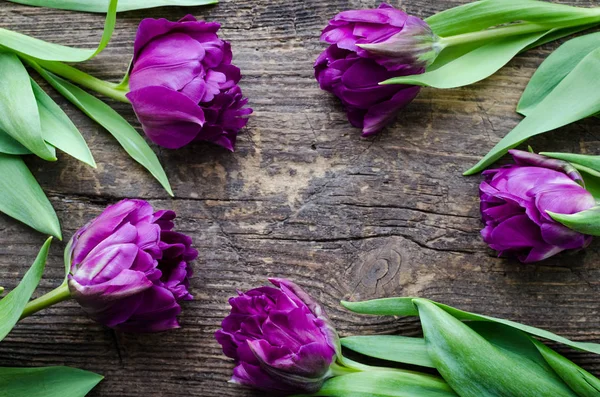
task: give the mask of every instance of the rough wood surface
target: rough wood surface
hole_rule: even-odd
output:
[[[478,177],[465,178],[460,175],[520,120],[513,109],[534,68],[557,46],[556,42],[519,56],[492,78],[470,87],[445,91],[425,89],[385,132],[368,141],[350,127],[337,100],[317,87],[311,65],[324,46],[317,40],[328,19],[343,9],[374,7],[380,2],[371,0],[224,0],[215,7],[174,7],[120,14],[116,34],[107,51],[84,67],[99,77],[117,81],[127,68],[137,25],[143,17],[178,19],[188,13],[223,24],[222,37],[232,42],[236,62],[244,72],[242,87],[255,111],[235,155],[203,143],[179,151],[157,150],[177,194],[171,200],[158,184],[123,152],[105,131],[51,92],[84,133],[99,165],[96,171],[62,154],[53,165],[34,159],[27,160],[57,210],[66,238],[110,203],[126,197],[143,197],[159,208],[173,208],[179,213],[179,229],[193,236],[201,252],[192,286],[196,300],[184,305],[180,331],[140,336],[116,333],[89,321],[75,303],[64,303],[20,323],[0,345],[0,366],[68,365],[95,371],[107,377],[91,396],[258,396],[227,383],[233,363],[222,355],[213,335],[228,310],[227,298],[237,290],[263,285],[269,275],[293,278],[326,305],[341,334],[392,333],[417,334],[420,326],[412,319],[362,317],[347,313],[337,304],[340,299],[358,300],[388,296],[422,296],[483,314],[504,317],[553,331],[575,340],[600,342],[600,242],[581,253],[562,255],[541,264],[527,265],[495,257],[479,238]],[[63,44],[93,47],[100,37],[103,16],[28,7],[1,1],[0,26]],[[45,237],[4,216],[0,216],[0,285],[13,289],[35,256]],[[598,154],[599,120],[587,120],[531,141],[536,150],[558,150]],[[425,17],[467,0],[392,0],[411,13]],[[62,278],[62,242],[53,245],[48,268],[36,296],[55,288]],[[574,361],[600,376],[600,357],[564,350]],[[113,103],[132,123],[136,119],[129,106]],[[576,0],[560,2],[584,6],[600,6],[600,1]]]

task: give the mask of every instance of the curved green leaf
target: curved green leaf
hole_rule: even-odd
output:
[[[568,41],[553,52],[550,55],[540,66],[530,80],[521,98],[517,107],[517,112],[527,116],[590,52],[600,48],[600,33],[592,33]]]
[[[81,161],[95,168],[96,164],[92,155],[83,137],[77,128],[70,119],[64,112],[44,90],[31,78],[32,87],[36,99],[39,111],[43,137],[48,143]]]
[[[452,388],[462,397],[486,397],[509,396],[534,397],[544,396],[563,397],[577,397],[563,382],[550,372],[517,354],[507,354],[490,343],[466,325],[436,305],[426,300],[416,299],[414,302],[418,309],[429,354],[437,369]]]
[[[521,21],[539,24],[546,24],[550,26],[563,25],[568,23],[581,25],[589,20],[593,21],[600,13],[600,9],[575,7],[542,1],[528,0],[484,0],[470,3],[440,12],[426,19],[426,21],[437,35],[444,37],[467,33],[480,31],[490,27]]]
[[[443,379],[433,376],[416,372],[404,371],[399,370],[397,371],[370,371],[357,373],[334,377],[325,382],[321,390],[314,394],[315,396],[330,397],[458,397]]]
[[[510,132],[481,160],[464,174],[470,175],[481,171],[504,155],[508,150],[517,146],[531,137],[563,126],[593,115],[600,111],[600,79],[596,78],[600,65],[600,48],[588,55],[533,109],[529,115]]]
[[[579,397],[598,397],[600,394],[600,380],[574,363],[535,339],[529,338],[546,361],[570,388],[576,392]]]
[[[407,337],[394,335],[375,335],[373,336],[358,336],[342,338],[341,341],[342,346],[361,354],[371,357],[390,361],[432,368],[435,368],[428,354],[424,339],[420,338]]]
[[[15,3],[33,6],[88,12],[99,13],[105,13],[109,4],[109,0],[8,0]],[[145,9],[166,6],[199,6],[213,4],[217,4],[219,0],[120,0],[118,5],[117,12]]]
[[[90,372],[68,367],[47,367],[43,368],[0,368],[0,394],[4,396],[19,397],[84,397],[104,378],[100,375]]]
[[[464,311],[439,303],[430,301],[456,318],[463,321],[485,321],[503,324],[535,336],[561,343],[576,349],[590,352],[600,354],[600,344],[584,342],[576,342],[547,331],[508,320],[500,319],[489,316],[480,315]],[[352,302],[342,301],[341,304],[349,310],[356,313],[383,316],[419,316],[419,313],[413,303],[414,298],[408,297],[400,297],[396,298],[388,298],[359,302]]]
[[[88,116],[104,127],[108,132],[112,134],[131,157],[147,169],[161,184],[170,195],[174,195],[165,172],[156,155],[148,144],[140,134],[120,115],[108,105],[80,88],[61,78],[40,68],[36,63],[30,63],[39,73],[46,80],[58,91]]]
[[[106,47],[112,36],[116,22],[116,13],[118,0],[111,0],[108,9],[105,4],[103,12],[107,12],[105,25],[102,37],[98,46],[96,49],[89,49],[75,48],[51,43],[9,30],[0,28],[0,45],[17,53],[24,54],[39,59],[50,61],[75,62],[82,62],[90,59],[94,57]]]
[[[59,220],[51,204],[36,180],[20,157],[3,154],[0,154],[0,211],[26,224],[42,233],[62,238]]]
[[[15,155],[20,155],[31,154],[31,151],[30,151],[9,135],[3,131],[0,130],[0,153]]]
[[[443,89],[454,88],[469,85],[482,80],[492,75],[505,65],[524,48],[542,38],[548,31],[519,36],[519,38],[507,38],[491,42],[466,53],[438,67],[434,62],[433,69],[422,74],[418,75],[403,76],[389,79],[380,84],[407,84],[433,87]]]
[[[600,236],[600,206],[597,206],[588,210],[569,215],[565,214],[560,214],[547,211],[550,216],[556,221],[577,232],[594,236]]]
[[[46,143],[43,138],[37,104],[27,71],[21,61],[15,54],[0,51],[0,76],[4,76],[0,80],[0,129],[8,134],[32,152],[45,160],[56,161],[55,153]]]
[[[3,298],[0,302],[0,341],[4,339],[18,321],[24,309],[38,285],[44,270],[52,238],[48,238],[42,247],[36,259],[17,287]],[[2,374],[0,371],[0,392],[5,393]],[[19,396],[19,394],[11,394],[2,394],[8,396]],[[29,394],[20,394],[24,396]]]

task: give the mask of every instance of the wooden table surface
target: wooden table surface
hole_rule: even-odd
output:
[[[227,298],[239,290],[263,285],[269,275],[291,278],[323,302],[342,335],[381,333],[419,334],[420,327],[415,319],[363,317],[350,314],[339,307],[339,299],[361,300],[389,296],[422,296],[482,314],[507,318],[550,330],[575,340],[600,342],[600,241],[581,253],[565,254],[539,264],[524,265],[496,257],[481,240],[478,195],[479,176],[464,178],[460,175],[520,121],[514,107],[531,74],[557,43],[522,54],[493,77],[473,86],[448,91],[425,89],[385,132],[371,139],[361,139],[360,132],[349,125],[337,100],[317,87],[311,64],[324,47],[317,37],[329,18],[343,9],[375,7],[378,0],[223,0],[217,7],[165,8],[119,14],[117,29],[110,46],[97,58],[85,65],[86,71],[116,82],[127,68],[138,23],[145,17],[177,19],[188,13],[223,24],[221,37],[232,42],[235,63],[243,70],[242,87],[255,111],[234,155],[210,144],[198,144],[175,152],[155,147],[177,194],[172,200],[147,172],[130,159],[110,135],[52,92],[83,132],[99,165],[96,171],[61,153],[56,164],[32,158],[27,160],[56,209],[66,238],[109,204],[124,198],[146,198],[157,208],[173,208],[179,215],[178,229],[193,236],[200,253],[192,285],[195,301],[183,304],[182,328],[168,333],[142,336],[114,332],[87,319],[75,302],[62,303],[20,323],[0,345],[0,366],[67,365],[95,371],[107,377],[90,396],[257,396],[227,382],[234,364],[222,354],[213,336],[228,309]],[[63,44],[92,47],[99,41],[104,16],[22,6],[1,1],[0,26]],[[12,289],[33,260],[45,237],[4,216],[0,216],[0,285]],[[600,122],[588,119],[529,142],[538,150],[599,154]],[[468,1],[464,0],[393,0],[392,4],[422,17]],[[61,283],[64,242],[53,244],[47,270],[36,297]],[[585,368],[600,376],[600,357],[560,349]],[[128,105],[109,102],[131,122],[136,118]],[[600,0],[560,1],[580,6],[600,6]]]

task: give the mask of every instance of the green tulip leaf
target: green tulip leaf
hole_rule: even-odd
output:
[[[5,132],[0,130],[0,153],[15,155],[20,155],[31,154],[31,152],[21,144]]]
[[[84,397],[104,378],[100,375],[90,372],[68,367],[45,367],[41,368],[0,368],[0,388],[2,396],[21,397]]]
[[[135,160],[143,166],[158,180],[168,193],[172,196],[173,194],[171,187],[165,172],[155,153],[141,135],[136,131],[134,127],[108,105],[102,101],[69,82],[41,68],[33,62],[30,63],[46,81],[47,81],[58,91],[88,116],[106,129],[121,145],[128,154]]]
[[[17,323],[24,309],[38,285],[44,270],[52,238],[48,238],[42,247],[36,259],[17,287],[0,300],[0,341],[4,339]],[[29,394],[17,394],[5,393],[4,380],[3,375],[0,371],[0,390],[4,396],[29,396]]]
[[[36,230],[42,233],[55,236],[60,239],[62,238],[59,220],[51,204],[36,180],[20,157],[4,154],[0,154],[0,211],[26,224]]]
[[[37,103],[30,82],[30,78],[26,69],[18,57],[14,54],[6,52],[0,52],[0,76],[4,76],[0,81],[0,129],[5,132],[32,152],[45,160],[56,161],[54,150],[46,144],[43,137]]]
[[[532,137],[563,126],[596,114],[600,111],[600,79],[595,78],[600,66],[600,47],[586,56],[535,108],[480,161],[464,174],[471,175],[481,171],[504,155],[508,150],[517,146]]]
[[[531,341],[546,361],[552,368],[572,390],[576,392],[579,397],[598,397],[600,394],[600,380],[591,374],[537,340],[530,338]]]
[[[507,320],[472,313],[460,310],[446,305],[431,301],[433,303],[461,321],[483,321],[503,324],[541,338],[554,341],[576,349],[598,354],[600,354],[600,344],[585,342],[576,342],[557,335],[548,331]],[[414,298],[408,297],[400,297],[396,298],[388,298],[359,302],[352,302],[342,301],[341,304],[349,310],[356,313],[383,316],[419,316],[419,313],[413,303]]]
[[[314,396],[331,397],[458,397],[443,379],[430,375],[409,371],[395,370],[382,371],[372,370],[374,371],[361,372],[330,378]]]
[[[565,397],[577,397],[557,376],[515,352],[509,354],[493,345],[472,329],[430,301],[417,299],[414,302],[418,309],[429,354],[437,369],[452,388],[462,397],[486,397],[509,396],[534,397],[544,396]]]
[[[569,6],[542,1],[528,0],[485,0],[473,2],[446,10],[429,17],[425,20],[436,34],[443,37],[481,31],[491,27],[520,21],[551,26],[570,24],[582,24],[595,22],[600,11],[596,9]]]
[[[532,111],[565,77],[569,75],[578,64],[591,52],[600,48],[600,33],[592,33],[568,41],[553,52],[540,66],[530,80],[521,98],[517,107],[517,111],[525,116],[529,115]]]
[[[31,57],[48,61],[77,62],[82,62],[90,59],[94,57],[106,47],[112,36],[116,22],[116,13],[118,0],[110,0],[110,4],[104,2],[102,11],[107,13],[104,31],[97,49],[89,49],[75,48],[51,43],[9,30],[0,28],[0,45],[17,53],[27,55]],[[44,4],[50,0],[43,0],[39,2]],[[88,3],[92,3],[96,1],[88,1]]]
[[[428,354],[424,339],[392,335],[376,335],[374,336],[360,336],[348,337],[341,339],[342,346],[358,353],[371,357],[401,363],[426,367],[435,368]]]
[[[33,6],[44,7],[68,10],[89,12],[96,13],[105,13],[109,4],[109,0],[8,0],[15,3]],[[135,10],[166,6],[200,6],[204,5],[217,4],[219,0],[120,0],[117,8],[117,12],[121,12]]]
[[[545,31],[520,36],[516,38],[509,38],[493,41],[478,47],[462,55],[453,53],[451,57],[442,58],[439,63],[446,62],[439,67],[435,62],[424,74],[396,77],[385,81],[380,84],[406,84],[424,86],[445,89],[466,86],[482,80],[494,74],[505,65],[516,55],[529,45],[536,42],[549,32]],[[457,55],[461,55],[456,58],[451,58]],[[441,56],[446,52],[442,51]]]
[[[585,234],[595,236],[600,236],[600,206],[597,206],[588,210],[569,215],[565,214],[560,214],[548,211],[548,214],[556,221],[564,225],[570,229]]]
[[[64,112],[44,90],[32,79],[31,82],[34,94],[37,101],[40,117],[42,132],[44,139],[55,147],[61,150],[75,158],[95,168],[96,164],[88,146],[80,132],[70,119]]]

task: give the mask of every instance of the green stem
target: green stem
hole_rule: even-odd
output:
[[[439,42],[442,49],[453,46],[503,38],[539,32],[548,31],[554,29],[560,29],[595,23],[599,22],[599,16],[595,15],[581,19],[572,19],[560,24],[538,24],[525,22],[473,32],[453,36],[441,37]]]
[[[28,63],[35,68],[34,63],[38,65],[45,70],[71,81],[81,86],[118,101],[126,103],[130,103],[126,96],[128,90],[123,85],[111,83],[97,78],[86,73],[78,69],[63,63],[55,61],[47,61],[36,59],[30,59],[26,56],[21,56],[27,61],[34,61]]]
[[[20,318],[21,319],[25,318],[35,313],[48,307],[66,300],[72,298],[66,281],[58,287],[52,291],[28,303],[25,308]]]
[[[518,24],[475,32],[440,38],[440,45],[444,48],[458,45],[508,37],[525,34],[539,32],[551,29],[546,25],[542,25],[525,23]]]

